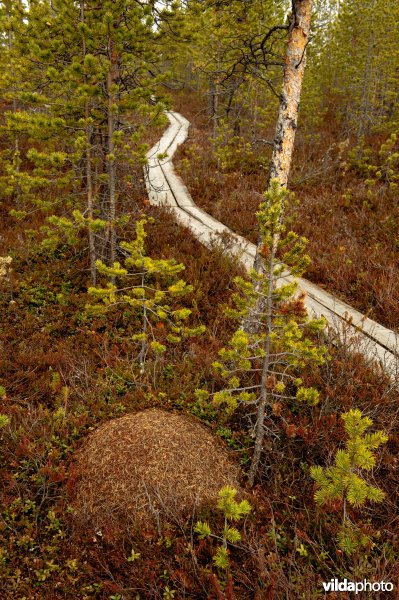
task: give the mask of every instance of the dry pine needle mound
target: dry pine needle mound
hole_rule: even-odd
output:
[[[227,451],[220,441],[201,424],[190,417],[155,409],[132,414],[110,421],[90,434],[76,456],[74,472],[74,498],[73,503],[75,518],[97,528],[119,525],[123,527],[148,523],[172,516],[178,517],[192,511],[194,506],[215,501],[220,489],[227,484],[238,488],[239,469],[232,462]]]

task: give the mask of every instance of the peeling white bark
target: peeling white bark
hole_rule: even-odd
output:
[[[279,113],[275,132],[274,145],[270,168],[270,179],[278,179],[281,186],[286,187],[288,180],[294,147],[295,135],[297,127],[299,106],[304,72],[306,61],[306,50],[309,38],[312,7],[312,0],[293,0],[293,6],[292,21],[289,33],[285,61],[284,76],[281,94]]]

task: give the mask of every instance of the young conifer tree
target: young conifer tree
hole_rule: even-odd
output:
[[[14,114],[18,111],[18,94],[23,88],[27,79],[28,65],[19,54],[17,45],[19,36],[23,33],[26,25],[24,21],[25,8],[21,0],[0,2],[0,80],[0,96],[6,103],[7,109]],[[10,145],[5,151],[2,157],[6,166],[10,165],[12,170],[18,172],[20,151],[19,136],[8,131],[5,127],[3,132],[10,141]],[[17,206],[20,201],[20,190],[16,187],[15,199]],[[4,182],[8,181],[6,175]]]
[[[397,41],[399,33],[399,3],[380,0],[339,0],[335,9],[331,9],[331,2],[326,3],[324,10],[326,24],[320,28],[321,23],[316,23],[315,36],[311,43],[312,61],[305,81],[304,100],[303,105],[305,121],[317,119],[333,109],[337,122],[341,135],[354,137],[357,145],[361,144],[363,137],[371,133],[383,131],[389,134],[397,128],[399,113],[398,107],[399,51]],[[324,28],[324,35],[318,34]]]
[[[118,261],[109,267],[98,260],[96,265],[98,272],[111,280],[106,287],[90,287],[88,292],[98,303],[86,306],[89,314],[105,314],[113,307],[118,305],[126,308],[129,321],[140,322],[140,330],[132,335],[131,340],[138,345],[138,362],[141,375],[145,370],[146,356],[150,350],[159,355],[167,350],[166,343],[176,344],[189,336],[199,335],[206,329],[202,326],[189,327],[186,323],[191,314],[191,310],[177,305],[179,299],[191,292],[193,288],[178,276],[186,267],[172,259],[154,259],[146,254],[145,243],[146,236],[145,227],[147,219],[143,218],[136,223],[136,238],[130,242],[121,242],[121,247],[125,254],[124,267]]]
[[[57,137],[61,123],[45,112],[38,89],[42,88],[43,76],[35,67],[34,53],[35,39],[31,37],[32,23],[32,15],[38,12],[44,28],[49,14],[45,4],[35,4],[29,12],[27,4],[17,1],[1,2],[1,34],[3,38],[2,51],[2,67],[0,75],[0,91],[6,106],[2,131],[10,141],[10,145],[1,155],[2,176],[1,180],[3,195],[12,198],[15,204],[10,214],[18,218],[26,217],[27,210],[47,209],[51,204],[52,195],[49,191],[49,182],[54,179],[63,161],[62,153],[54,154],[61,146]],[[47,146],[46,152],[40,147],[44,142]],[[45,198],[41,196],[40,191],[46,189]],[[30,169],[25,168],[28,162]],[[48,161],[44,160],[47,154]]]
[[[283,63],[279,57],[280,35],[290,28],[284,21],[285,8],[272,0],[229,0],[229,2],[215,2],[211,0],[193,0],[187,3],[181,3],[180,8],[171,16],[173,25],[181,31],[181,38],[186,43],[178,45],[169,44],[165,51],[171,59],[176,79],[200,87],[208,98],[208,112],[213,124],[213,138],[220,138],[219,125],[225,133],[229,132],[232,136],[239,136],[241,127],[250,121],[255,133],[257,126],[256,120],[265,119],[274,112],[269,108],[271,103],[276,103],[278,94],[274,88],[274,83]],[[249,88],[256,88],[256,99],[248,97]],[[262,104],[268,106],[268,111],[262,111]]]
[[[267,432],[265,425],[266,418],[272,414],[272,404],[294,398],[300,403],[315,405],[318,401],[318,390],[304,387],[300,375],[301,370],[308,364],[319,365],[325,361],[325,349],[311,340],[310,334],[318,332],[324,327],[324,320],[308,319],[302,298],[295,296],[297,284],[293,278],[287,279],[287,267],[293,277],[301,275],[310,261],[304,253],[306,239],[286,229],[281,220],[281,213],[289,195],[286,189],[281,187],[278,180],[273,179],[257,214],[262,242],[261,251],[266,266],[261,272],[251,271],[250,279],[236,278],[235,282],[239,290],[233,297],[236,308],[228,310],[229,315],[241,324],[232,337],[228,346],[219,352],[219,360],[214,363],[214,369],[227,383],[225,389],[214,394],[213,403],[224,408],[230,416],[239,405],[254,406],[256,414],[253,432],[255,443],[249,474],[249,484],[253,485],[259,469],[264,439]],[[255,320],[257,327],[246,332],[246,319]]]
[[[224,527],[220,535],[213,533],[208,523],[203,521],[197,521],[194,530],[199,536],[200,540],[209,537],[217,539],[220,543],[213,558],[213,563],[220,569],[228,569],[230,565],[228,550],[228,545],[237,543],[241,541],[241,532],[232,524],[237,523],[251,512],[252,508],[246,499],[239,501],[236,500],[237,490],[230,486],[226,486],[219,491],[219,499],[216,507],[221,511],[224,518]]]
[[[310,473],[316,484],[315,501],[322,506],[334,500],[342,500],[343,519],[342,528],[338,538],[341,549],[350,554],[357,548],[356,537],[353,533],[347,510],[347,504],[355,508],[363,506],[367,502],[382,502],[385,495],[383,491],[375,486],[369,484],[362,476],[362,471],[370,472],[376,466],[376,457],[373,451],[388,441],[388,437],[384,432],[366,433],[367,429],[374,423],[371,419],[362,415],[361,411],[357,409],[353,409],[342,415],[345,431],[348,437],[344,448],[337,451],[333,465],[323,469],[321,466],[312,466]]]
[[[360,506],[367,500],[378,502],[382,500],[384,496],[383,492],[375,487],[370,485],[358,474],[362,470],[370,471],[376,465],[376,458],[373,451],[388,440],[388,436],[381,431],[371,434],[365,432],[373,423],[369,417],[364,417],[359,409],[353,409],[342,415],[345,430],[348,437],[344,448],[337,451],[333,466],[324,469],[318,465],[311,468],[311,475],[317,486],[315,497],[316,502],[322,505],[331,500],[343,499],[343,519],[347,519],[346,502],[355,507]]]

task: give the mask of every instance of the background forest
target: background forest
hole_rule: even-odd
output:
[[[294,283],[279,284],[286,269],[319,285],[395,333],[399,325],[399,3],[376,0],[224,0],[117,0],[111,1],[0,1],[0,515],[0,596],[6,599],[302,599],[325,598],[322,583],[334,579],[393,583],[394,592],[358,593],[359,598],[398,596],[398,379],[320,321],[308,317]],[[234,254],[231,235],[216,236],[211,248],[202,246],[190,230],[176,223],[172,210],[150,204],[145,183],[149,151],[167,130],[170,109],[190,120],[189,138],[176,153],[174,166],[199,207],[258,246],[256,269],[247,274]],[[301,10],[312,10],[311,32],[296,68],[305,69],[298,121],[291,123],[296,143],[287,186],[268,167],[279,146],[276,130],[291,40]]]

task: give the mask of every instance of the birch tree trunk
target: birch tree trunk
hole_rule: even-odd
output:
[[[291,165],[298,119],[298,115],[303,78],[306,61],[306,50],[309,39],[312,8],[312,0],[292,0],[292,13],[286,52],[283,83],[280,98],[280,105],[274,140],[273,150],[269,173],[269,182],[273,179],[277,179],[282,187],[286,187],[288,180]],[[253,318],[249,315],[244,325],[244,330],[248,333],[256,333],[258,326],[255,315],[260,313],[262,308],[259,304],[254,307]],[[260,252],[263,240],[259,239],[254,262],[254,269],[258,273],[264,269],[264,264]],[[277,236],[273,242],[273,248],[274,254],[278,243]]]
[[[288,182],[296,132],[299,106],[306,56],[306,49],[309,37],[312,7],[312,0],[293,0],[292,5],[293,11],[285,62],[284,77],[270,169],[270,181],[277,180],[281,187],[286,187]],[[258,470],[262,453],[265,434],[265,429],[264,425],[269,398],[267,383],[271,361],[270,337],[274,330],[272,293],[275,282],[275,271],[279,234],[273,235],[266,275],[264,262],[260,254],[263,240],[260,236],[254,263],[254,268],[258,273],[264,272],[268,279],[268,295],[267,300],[260,294],[262,285],[260,279],[255,287],[259,293],[258,299],[250,313],[244,327],[247,333],[256,333],[259,329],[259,325],[262,315],[266,314],[266,328],[265,355],[263,359],[261,387],[261,394],[257,409],[257,419],[255,427],[255,439],[254,450],[248,478],[249,485],[253,487]],[[280,221],[283,214],[284,206],[280,216]]]

